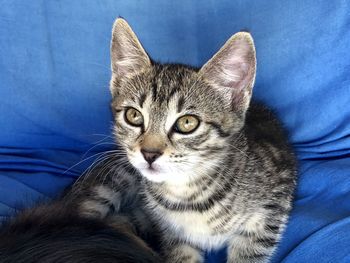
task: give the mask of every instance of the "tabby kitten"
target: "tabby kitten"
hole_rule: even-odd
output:
[[[266,262],[274,251],[288,219],[296,178],[295,158],[284,132],[276,118],[268,109],[251,100],[256,71],[255,47],[251,35],[245,32],[240,32],[232,36],[218,52],[199,70],[185,65],[159,64],[151,60],[125,20],[117,19],[113,28],[111,47],[112,76],[110,86],[112,97],[112,108],[115,118],[115,137],[131,164],[139,171],[143,179],[134,181],[140,189],[146,211],[162,232],[163,254],[167,262],[203,262],[202,250],[216,249],[224,245],[228,246],[228,262],[240,263],[247,262]],[[119,202],[124,199],[117,189],[107,184],[98,193],[111,198],[110,202]],[[81,207],[93,211],[93,207],[104,210],[96,200],[94,204],[82,202]],[[129,181],[133,174],[124,173],[119,182]]]

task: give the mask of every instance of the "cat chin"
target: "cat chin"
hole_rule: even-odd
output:
[[[152,164],[152,168],[150,168],[149,164],[142,159],[144,158],[138,157],[129,158],[130,163],[140,172],[140,174],[148,180],[155,183],[165,183],[173,185],[182,185],[188,183],[190,180],[191,176],[183,173],[174,167],[172,169],[168,168],[171,164],[167,163],[163,161],[158,161]]]
[[[181,175],[163,171],[154,169],[146,168],[139,168],[135,167],[138,169],[142,176],[143,176],[148,180],[155,183],[164,183],[176,185],[182,185],[188,183],[189,179],[187,175]]]
[[[140,164],[138,165],[134,165],[136,169],[140,172],[140,174],[148,180],[155,183],[165,183],[173,185],[181,185],[185,184],[189,182],[189,176],[182,174],[178,173],[174,173],[174,171],[167,171],[163,169],[158,165],[155,165],[154,168],[151,168],[147,165]]]
[[[150,181],[158,183],[161,183],[165,181],[166,179],[163,172],[160,171],[156,169],[144,168],[138,168],[138,169],[142,176],[143,176]]]

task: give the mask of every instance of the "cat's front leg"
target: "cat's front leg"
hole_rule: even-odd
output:
[[[273,224],[264,224],[264,230],[255,232],[243,232],[238,235],[236,235],[230,240],[228,248],[228,263],[264,263],[268,262],[272,255],[280,238],[280,233],[283,225]]]
[[[163,248],[163,252],[164,258],[166,263],[200,263],[204,262],[204,258],[201,251],[198,249],[191,246],[187,244],[181,243],[176,243],[168,246],[165,248]]]
[[[126,209],[131,209],[138,200],[141,185],[139,176],[123,166],[116,165],[113,170],[108,171],[105,170],[104,166],[97,166],[93,172],[88,174],[82,180],[77,182],[71,189],[65,198],[71,205],[76,207],[81,216],[103,219],[114,214],[118,214]]]

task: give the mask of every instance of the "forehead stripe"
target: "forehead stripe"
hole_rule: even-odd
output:
[[[181,112],[183,110],[184,102],[184,97],[182,96],[180,96],[179,100],[178,98],[177,109],[177,113]]]
[[[157,85],[158,84],[154,83],[152,85],[152,100],[155,101],[156,101],[157,95]]]
[[[146,94],[144,93],[140,96],[139,100],[139,104],[141,108],[142,108],[146,98]]]

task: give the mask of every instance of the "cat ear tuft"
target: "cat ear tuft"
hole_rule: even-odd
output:
[[[137,37],[128,24],[123,18],[118,18],[114,23],[112,32],[111,49],[111,63],[112,71],[116,78],[119,79],[138,73],[142,71],[151,65],[150,59],[145,51],[142,46]]]
[[[252,36],[246,32],[239,32],[232,36],[216,54],[203,66],[199,72],[200,76],[210,83],[214,87],[223,92],[224,96],[230,100],[230,102],[235,109],[244,113],[247,109],[251,98],[252,90],[254,84],[256,71],[256,56],[254,44]]]

